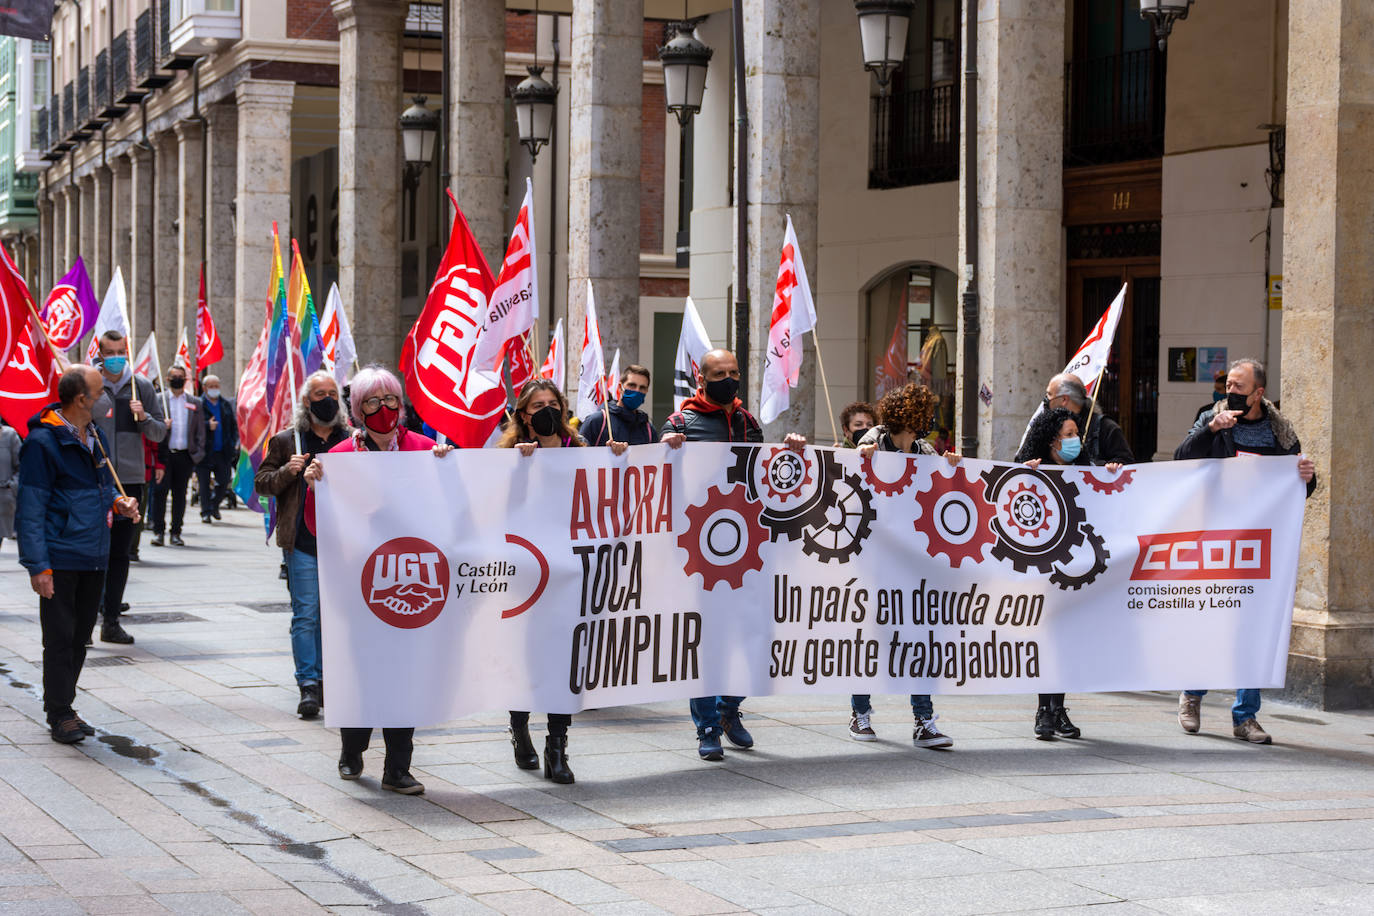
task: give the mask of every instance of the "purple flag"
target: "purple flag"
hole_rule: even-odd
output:
[[[78,254],[73,266],[51,290],[40,315],[47,335],[58,350],[64,351],[69,349],[94,327],[100,308],[82,259]]]

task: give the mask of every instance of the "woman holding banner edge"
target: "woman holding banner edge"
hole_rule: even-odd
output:
[[[1064,407],[1054,407],[1037,414],[1031,421],[1022,444],[1014,459],[1036,470],[1042,464],[1091,466],[1092,462],[1087,450],[1083,448],[1078,421],[1074,413]],[[1068,718],[1064,693],[1040,693],[1033,731],[1037,739],[1049,741],[1059,737],[1074,739],[1081,737],[1081,730]],[[1105,466],[1108,473],[1117,474],[1123,465],[1112,461]]]
[[[401,381],[394,373],[373,363],[359,371],[350,381],[350,413],[357,427],[348,438],[329,449],[331,453],[349,452],[432,451],[438,458],[446,455],[454,446],[437,444],[431,439],[404,427],[405,414]],[[386,750],[381,787],[386,790],[406,795],[424,794],[424,786],[410,774],[415,728],[382,728]],[[369,746],[372,729],[367,727],[340,728],[341,753],[337,768],[341,779],[358,780],[364,768],[363,754]],[[313,488],[323,476],[322,464],[312,461],[305,469],[304,478],[311,488],[306,497],[304,520],[312,535],[316,530]]]
[[[526,459],[542,448],[583,447],[587,444],[568,423],[568,406],[562,391],[551,379],[536,376],[522,386],[503,434],[495,448],[516,448]],[[567,733],[573,717],[564,713],[549,713],[546,718],[548,731],[543,758],[543,776],[559,784],[572,784],[576,779],[567,762]],[[509,712],[509,727],[515,762],[520,769],[531,770],[539,768],[540,758],[529,734],[529,711],[513,711]],[[614,455],[623,455],[628,446],[621,442],[611,442],[610,447]]]

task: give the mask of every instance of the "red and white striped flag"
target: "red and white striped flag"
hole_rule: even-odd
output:
[[[151,331],[145,343],[138,353],[133,368],[133,373],[150,381],[161,379],[161,371],[157,353],[155,336]]]
[[[621,394],[622,388],[620,380],[621,371],[620,366],[620,351],[617,347],[612,361],[610,370],[607,375],[606,380],[606,388],[608,398],[613,401],[618,400]]]
[[[606,370],[598,320],[596,315],[591,281],[588,278],[583,338],[580,363],[580,374],[575,412],[580,418],[601,410],[606,402],[605,380]]]
[[[532,211],[532,182],[527,178],[525,196],[517,217],[495,287],[483,312],[482,321],[472,358],[476,366],[499,371],[503,359],[514,351],[510,343],[520,338],[534,327],[539,314],[534,223]],[[515,345],[523,349],[523,342]]]
[[[538,371],[538,376],[552,380],[560,390],[565,390],[565,383],[566,367],[564,329],[561,317],[557,322],[551,338],[550,346],[545,360]]]
[[[181,331],[181,335],[174,359],[173,367],[179,366],[184,369],[189,373],[190,369],[189,352],[187,340],[186,329],[183,327]]]
[[[798,384],[802,360],[802,338],[805,332],[814,330],[817,322],[814,303],[793,225],[789,214],[787,222],[770,322],[769,339],[765,355],[760,416],[763,423],[771,423],[789,407],[789,389]]]
[[[1098,380],[1108,361],[1116,332],[1122,314],[1127,287],[1124,283],[1122,288],[1064,369],[1064,373],[1076,375],[1085,386],[1089,395],[1093,393]]]
[[[321,321],[321,330],[323,366],[333,373],[341,388],[347,381],[350,368],[356,357],[356,349],[346,311],[343,306],[337,283],[333,283],[329,291]]]

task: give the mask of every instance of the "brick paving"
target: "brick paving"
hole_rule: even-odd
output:
[[[513,766],[501,710],[419,731],[414,769],[427,794],[407,799],[379,791],[381,748],[369,751],[362,781],[337,779],[337,732],[296,718],[284,583],[275,578],[279,552],[263,546],[259,518],[238,510],[213,528],[189,522],[186,549],[144,547],[130,579],[136,646],[95,645],[83,674],[78,709],[100,732],[77,747],[58,746],[47,737],[39,697],[37,603],[7,541],[0,550],[0,913],[462,913],[984,913],[1108,907],[1113,913],[1374,912],[1374,715],[1318,712],[1267,702],[1260,716],[1277,744],[1254,748],[1231,738],[1226,694],[1208,695],[1202,735],[1183,735],[1174,718],[1175,696],[1148,692],[1069,697],[1083,740],[1041,743],[1029,735],[1034,701],[1029,696],[935,698],[942,725],[957,741],[950,752],[912,749],[905,697],[875,699],[876,743],[858,744],[847,739],[847,697],[758,697],[744,706],[758,748],[711,765],[698,761],[686,701],[597,711],[576,716],[569,743],[577,784],[559,787]]]

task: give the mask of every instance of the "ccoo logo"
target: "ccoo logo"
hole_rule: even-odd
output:
[[[46,308],[45,330],[55,346],[60,350],[69,348],[76,343],[82,332],[83,317],[75,288],[68,284],[61,284],[52,291]]]
[[[415,629],[426,626],[437,618],[447,602],[450,578],[448,561],[441,550],[422,538],[402,537],[388,541],[375,550],[363,566],[361,581],[362,597],[374,614],[385,623],[401,629]]]

